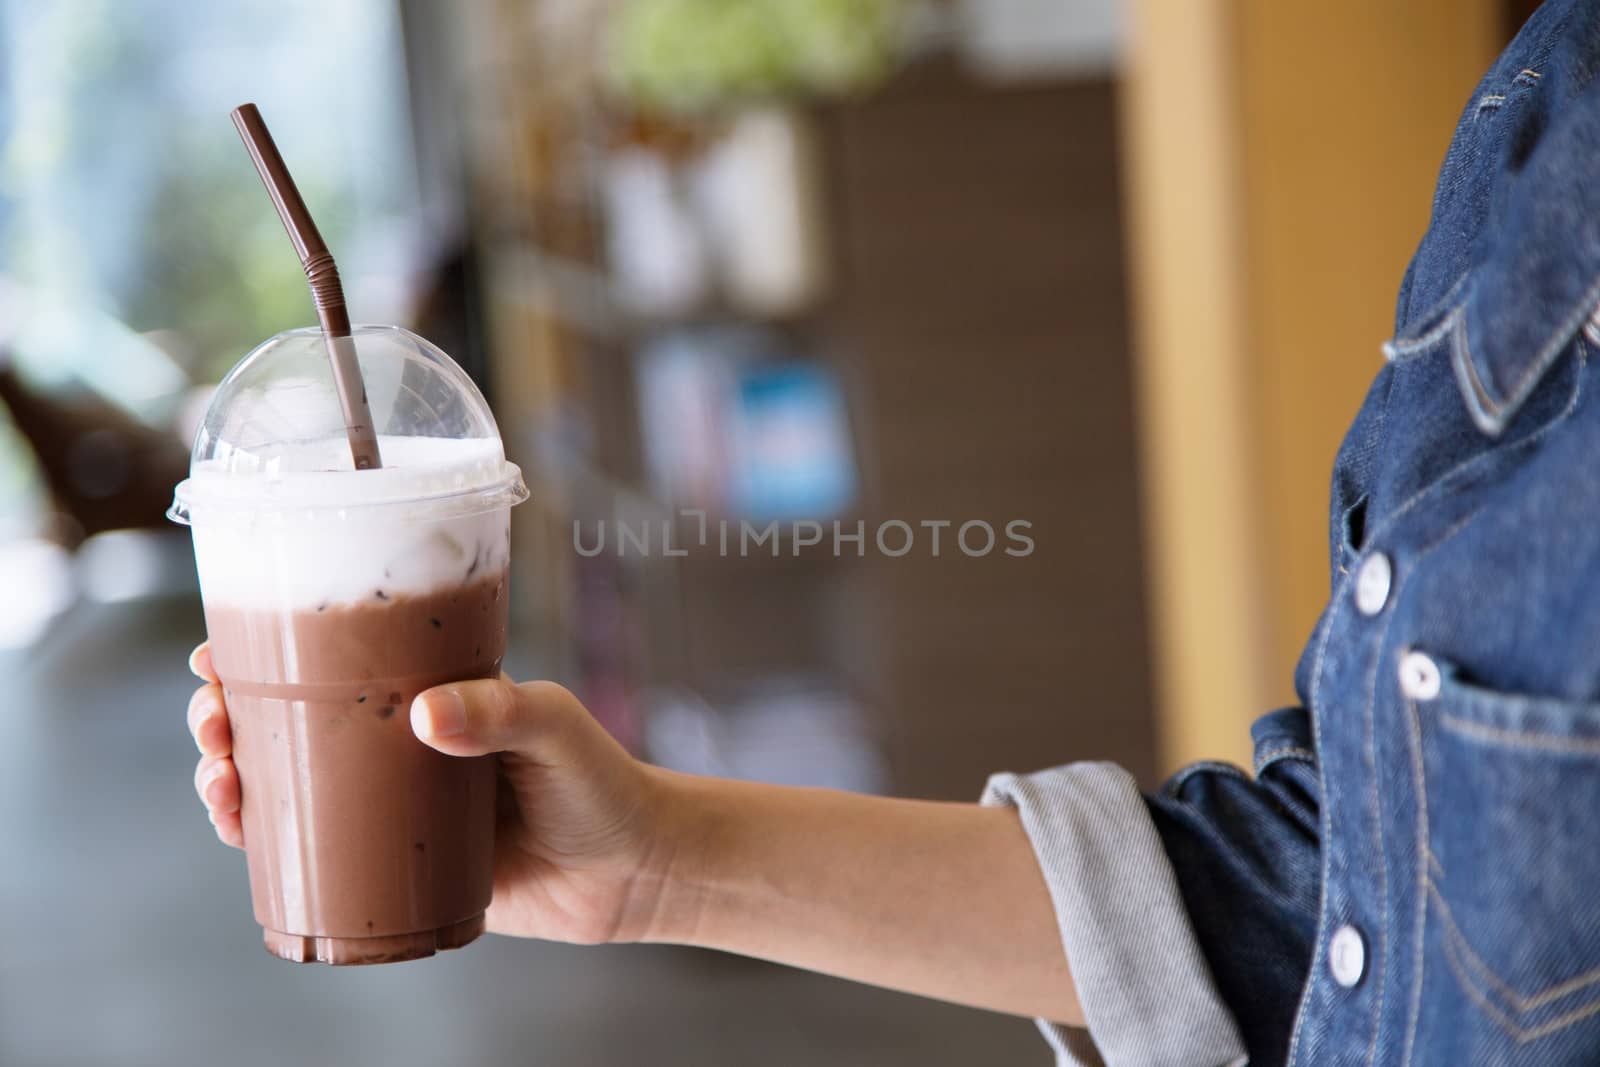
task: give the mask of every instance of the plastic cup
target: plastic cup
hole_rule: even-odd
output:
[[[383,468],[356,471],[321,330],[309,327],[276,335],[248,355],[218,386],[194,445],[190,476],[177,487],[170,518],[191,525],[213,663],[223,685],[242,793],[242,817],[253,907],[269,951],[288,960],[352,964],[409,960],[467,944],[479,935],[491,893],[496,782],[494,757],[456,758],[437,753],[413,737],[408,705],[420,691],[443,682],[497,676],[506,646],[509,509],[528,495],[518,467],[506,461],[497,427],[483,397],[459,366],[426,339],[394,326],[357,326],[352,334],[383,456]]]

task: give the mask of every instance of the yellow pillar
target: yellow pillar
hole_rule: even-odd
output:
[[[1341,436],[1378,367],[1404,265],[1426,225],[1432,184],[1460,108],[1499,44],[1500,10],[1491,0],[1353,0],[1332,4],[1277,0],[1134,0],[1123,112],[1145,503],[1162,762],[1170,768],[1196,758],[1248,759],[1248,724],[1255,715],[1290,699],[1293,663],[1327,595],[1327,499],[1332,460]]]

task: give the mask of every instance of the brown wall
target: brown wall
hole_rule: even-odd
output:
[[[1146,778],[1154,771],[1124,289],[1114,93],[1106,80],[1006,88],[979,84],[949,66],[927,66],[901,77],[887,90],[828,112],[823,121],[832,196],[837,321],[854,390],[872,526],[885,519],[1030,520],[1037,546],[1031,557],[965,558],[958,551],[865,561],[858,604],[876,638],[876,663],[861,663],[861,679],[886,710],[884,725],[897,791],[971,799],[991,770],[1027,770],[1086,756],[1118,759]]]

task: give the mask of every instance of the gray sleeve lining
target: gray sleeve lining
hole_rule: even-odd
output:
[[[1088,1027],[1088,1034],[1041,1020],[1039,1025],[1062,1067],[1238,1067],[1248,1062],[1236,1023],[1217,991],[1195,937],[1170,864],[1132,775],[1112,763],[1077,763],[1028,775],[996,774],[985,786],[983,804],[1016,806],[1049,888],[1064,948]]]

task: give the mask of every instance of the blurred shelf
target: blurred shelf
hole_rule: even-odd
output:
[[[514,302],[533,304],[538,310],[554,313],[569,325],[598,338],[615,341],[628,333],[628,320],[619,310],[614,287],[610,279],[595,266],[545,252],[530,243],[509,244],[501,243],[488,248],[491,276],[491,295]]]
[[[593,338],[609,342],[638,342],[667,332],[735,326],[770,331],[785,337],[826,330],[830,319],[825,303],[790,312],[768,312],[741,307],[713,297],[680,311],[658,312],[631,309],[610,276],[600,267],[547,251],[532,243],[507,240],[489,247],[492,295],[557,315],[563,322]]]

